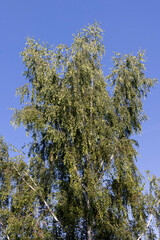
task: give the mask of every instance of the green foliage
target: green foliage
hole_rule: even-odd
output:
[[[137,153],[136,148],[138,144],[131,136],[140,132],[142,123],[147,118],[143,110],[143,99],[154,85],[156,81],[145,77],[144,52],[139,51],[137,56],[116,54],[113,60],[114,64],[111,74],[105,78],[103,72],[101,62],[104,52],[104,48],[101,27],[96,23],[87,27],[74,36],[74,41],[70,48],[62,44],[53,49],[32,39],[28,39],[25,49],[22,54],[27,83],[17,90],[22,106],[20,110],[15,110],[12,121],[15,126],[23,125],[27,135],[31,136],[32,141],[29,150],[29,165],[25,164],[20,154],[16,161],[9,159],[7,147],[1,140],[2,156],[1,165],[2,179],[0,200],[1,206],[2,226],[1,234],[13,239],[112,239],[127,240],[140,238],[142,234],[148,239],[155,239],[153,224],[147,225],[152,213],[159,228],[159,191],[158,179],[151,179],[151,189],[149,194],[145,194],[143,180],[135,164]],[[106,91],[109,86],[110,92]]]

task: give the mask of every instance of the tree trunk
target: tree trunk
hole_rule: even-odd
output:
[[[87,240],[92,240],[91,227],[89,226],[87,226]]]

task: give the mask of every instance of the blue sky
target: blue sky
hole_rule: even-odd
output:
[[[16,88],[24,84],[26,79],[22,76],[23,68],[22,60],[19,54],[24,48],[27,36],[47,42],[51,45],[56,45],[60,43],[71,44],[73,38],[72,34],[75,33],[86,25],[94,23],[95,20],[101,23],[104,33],[104,44],[106,49],[106,53],[103,62],[105,65],[105,73],[108,74],[112,65],[111,60],[113,52],[117,51],[121,53],[136,53],[140,48],[146,50],[147,60],[146,68],[147,66],[146,76],[149,77],[160,79],[160,62],[159,58],[160,54],[160,0],[135,0],[133,1],[123,0],[46,0],[0,0],[0,31],[1,35],[0,40],[0,87],[0,134],[4,136],[7,141],[19,147],[25,142],[25,133],[23,128],[14,130],[10,123],[12,113],[9,107],[19,107],[19,98],[14,96]],[[143,124],[143,130],[141,136],[136,137],[140,145],[139,152],[142,158],[138,158],[138,166],[141,172],[148,169],[159,177],[160,173],[160,109],[159,105],[160,101],[160,85],[158,84],[145,101],[144,108],[150,120]]]

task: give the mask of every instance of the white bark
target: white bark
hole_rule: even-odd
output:
[[[28,173],[24,171],[23,173],[29,177],[33,183],[34,183],[35,187],[31,186],[23,176],[23,175],[20,174],[18,170],[15,166],[14,164],[13,167],[16,171],[18,174],[29,187],[34,191],[36,191],[37,185],[34,180]],[[62,229],[63,229],[63,226],[56,216],[52,210],[49,206],[48,204],[43,197],[39,194],[39,195],[44,203],[48,210],[51,214],[56,222],[56,224],[57,222]]]
[[[146,228],[146,230],[149,226],[151,222],[152,218],[152,214],[151,214],[147,225]],[[137,240],[140,240],[144,234],[143,232],[138,238]]]
[[[91,228],[92,227],[88,226],[87,233],[87,240],[92,240]]]
[[[4,226],[2,222],[0,222],[1,227],[2,225],[2,230],[6,236],[8,240],[10,240],[10,239],[9,235],[5,233],[5,230],[3,226]]]

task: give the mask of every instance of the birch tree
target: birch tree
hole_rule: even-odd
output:
[[[27,133],[32,139],[29,149],[29,161],[28,168],[20,171],[15,169],[25,186],[33,192],[34,198],[32,203],[33,211],[38,210],[38,218],[41,222],[40,227],[43,235],[37,239],[84,239],[89,240],[116,239],[139,239],[144,236],[148,239],[156,239],[150,218],[153,213],[158,228],[158,211],[159,205],[153,204],[159,201],[158,187],[156,180],[152,185],[156,186],[151,194],[144,194],[144,188],[143,179],[136,166],[137,149],[138,143],[132,136],[140,133],[142,124],[147,118],[143,110],[143,101],[157,80],[145,77],[145,56],[143,51],[139,51],[136,56],[131,54],[127,55],[116,54],[113,59],[113,67],[109,76],[105,76],[102,61],[104,55],[103,32],[99,25],[96,23],[83,29],[75,35],[71,47],[61,44],[54,49],[45,44],[41,44],[33,39],[28,39],[22,55],[25,68],[24,73],[27,83],[18,89],[17,93],[23,108],[15,110],[12,121],[16,127],[23,125]],[[23,237],[19,239],[27,239]]]

